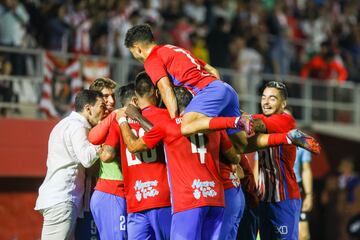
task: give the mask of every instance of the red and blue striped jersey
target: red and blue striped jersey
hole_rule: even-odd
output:
[[[289,199],[296,199],[300,198],[300,194],[294,171],[293,169],[296,156],[296,147],[293,145],[281,145],[261,150],[258,151],[259,163],[259,182],[260,196],[261,200],[267,202],[277,202]],[[265,123],[268,133],[285,133],[295,128],[295,121],[293,117],[287,114],[283,113],[281,114],[275,114],[270,116],[266,116],[261,114],[253,115],[254,118],[260,119]]]

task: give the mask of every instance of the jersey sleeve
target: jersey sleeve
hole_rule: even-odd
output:
[[[206,62],[201,59],[197,58],[198,63],[203,67],[207,64]]]
[[[104,143],[104,144],[112,147],[115,148],[120,145],[120,130],[118,125],[116,121],[113,121],[113,122],[110,127],[109,132]]]
[[[113,112],[112,113],[100,122],[100,123],[90,130],[88,137],[89,141],[93,144],[96,145],[103,144],[106,139],[107,136],[112,122],[116,119],[116,114],[117,113]]]
[[[311,162],[311,153],[308,151],[304,149],[300,150],[302,151],[302,155],[301,162],[303,163],[307,163]]]
[[[290,131],[290,130],[295,128],[295,121],[290,115],[286,114],[275,114],[268,117],[265,116],[261,114],[256,114],[252,117],[256,119],[261,119],[264,123],[267,129],[268,133],[284,133]]]
[[[161,127],[161,125],[157,124],[148,132],[142,137],[143,140],[147,146],[147,147],[151,149],[155,147],[164,137],[164,133]]]
[[[166,66],[164,64],[158,55],[157,54],[151,56],[145,61],[144,66],[146,72],[149,76],[154,84],[155,86],[159,80],[163,77],[167,76]]]
[[[231,141],[225,130],[221,130],[223,131],[220,131],[221,136],[220,140],[221,148],[221,152],[225,152],[231,148],[233,146]]]

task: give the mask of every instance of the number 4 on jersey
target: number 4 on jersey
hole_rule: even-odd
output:
[[[200,158],[200,162],[201,164],[205,164],[205,158],[207,151],[207,150],[205,146],[205,136],[203,133],[199,133],[190,136],[191,145],[192,149],[192,153],[198,153]]]

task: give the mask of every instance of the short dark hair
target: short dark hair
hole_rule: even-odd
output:
[[[154,42],[154,39],[151,27],[147,24],[142,24],[140,25],[136,25],[128,30],[125,37],[125,41],[124,43],[127,48],[131,48],[137,42],[142,42],[149,43]]]
[[[186,108],[186,107],[190,102],[192,100],[193,96],[189,90],[188,90],[184,87],[177,86],[173,88],[174,92],[177,102],[179,110],[181,111]]]
[[[76,95],[75,100],[75,111],[78,112],[82,112],[86,104],[91,104],[89,105],[93,106],[96,104],[97,100],[97,98],[102,98],[103,96],[103,94],[101,92],[93,90],[82,90]]]
[[[267,88],[275,88],[279,90],[280,94],[285,101],[288,97],[288,93],[286,85],[282,82],[276,81],[270,81],[265,84],[264,89]]]
[[[155,87],[147,73],[144,71],[138,74],[135,79],[135,91],[138,96],[142,97],[146,95],[150,95],[154,93],[155,91]]]
[[[135,98],[135,87],[133,83],[130,83],[130,84],[123,86],[118,89],[116,93],[116,99],[118,99],[123,107],[127,105],[131,101],[134,96]]]
[[[101,91],[105,88],[113,89],[116,88],[116,82],[110,78],[102,77],[94,80],[91,84],[89,88],[91,90]]]

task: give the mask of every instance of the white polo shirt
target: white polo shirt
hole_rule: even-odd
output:
[[[79,211],[82,209],[82,203],[84,191],[85,169],[90,167],[97,159],[97,152],[100,146],[92,145],[87,138],[88,131],[91,127],[87,120],[83,116],[76,112],[72,112],[71,114],[59,122],[53,129],[50,135],[48,143],[47,170],[45,179],[39,189],[39,195],[36,202],[35,210],[39,210],[51,207],[59,203],[69,201],[73,202]]]

